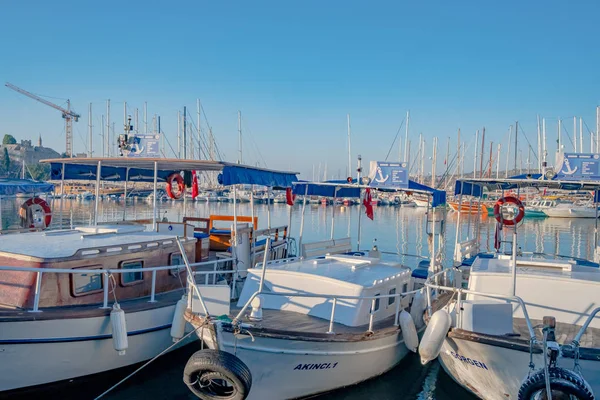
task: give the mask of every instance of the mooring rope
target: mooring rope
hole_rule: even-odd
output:
[[[207,321],[205,320],[202,324],[190,332],[180,339],[175,342],[160,353],[145,363],[137,369],[117,383],[101,394],[94,399],[96,400],[101,399],[107,394],[119,386],[154,361],[174,347],[182,341],[197,331],[198,329],[203,328]]]

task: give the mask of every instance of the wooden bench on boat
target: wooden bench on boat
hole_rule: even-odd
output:
[[[323,256],[329,254],[350,252],[352,249],[351,240],[348,236],[347,238],[335,239],[328,240],[304,244],[302,244],[301,252],[301,256],[305,258],[309,258]]]
[[[224,228],[215,228],[215,222],[224,221],[233,223],[234,216],[210,215],[208,228],[210,236],[210,250],[217,251],[226,251],[230,246],[232,232],[230,227]],[[256,230],[258,225],[258,217],[236,216],[237,223],[253,223],[254,230]]]

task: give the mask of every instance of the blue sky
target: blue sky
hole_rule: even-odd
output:
[[[433,136],[439,137],[439,153],[444,155],[448,136],[454,151],[458,127],[464,140],[472,143],[476,129],[486,126],[486,140],[506,146],[508,126],[517,120],[533,144],[536,140],[536,114],[547,118],[549,150],[555,151],[557,117],[566,118],[565,127],[572,134],[572,116],[582,117],[589,128],[595,131],[595,108],[600,102],[600,91],[597,17],[600,13],[600,2],[591,1],[413,2],[302,1],[236,2],[199,1],[164,3],[141,1],[63,2],[4,2],[0,27],[0,78],[32,92],[71,100],[74,109],[84,116],[75,126],[75,151],[84,151],[87,139],[87,107],[94,103],[95,149],[99,149],[100,117],[105,111],[105,99],[112,99],[112,118],[119,131],[123,117],[123,101],[128,101],[130,114],[147,100],[149,113],[161,115],[163,131],[174,145],[177,111],[187,105],[195,119],[196,98],[200,98],[220,147],[227,160],[237,160],[237,110],[243,111],[245,162],[253,163],[260,159],[257,147],[269,167],[296,170],[309,176],[313,165],[328,165],[329,174],[345,174],[347,162],[346,143],[346,113],[352,116],[353,158],[360,153],[365,161],[385,158],[408,108],[411,112],[410,134],[414,153],[419,132],[426,138],[429,157]],[[64,125],[59,113],[3,87],[0,91],[0,134],[11,133],[18,139],[42,136],[46,145],[64,150]],[[397,143],[390,158],[397,159]],[[465,162],[472,166],[472,155]]]

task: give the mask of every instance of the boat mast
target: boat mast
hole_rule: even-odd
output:
[[[484,148],[485,142],[485,127],[483,127],[482,130],[481,152],[480,164],[479,177],[482,178],[484,173],[483,168],[484,152],[485,146]]]
[[[546,167],[547,158],[547,154],[546,133],[546,125],[545,118],[543,118],[542,121],[542,167]]]
[[[89,149],[88,147],[90,159],[93,155],[93,142],[92,113],[92,103],[89,103],[89,111],[88,118],[89,126],[88,124],[89,130]]]
[[[243,162],[242,143],[242,137],[241,118],[241,111],[238,110],[238,136],[239,140],[238,147],[239,155],[238,164],[240,164]]]
[[[573,139],[574,152],[577,153],[577,117],[574,116],[573,119]]]
[[[106,156],[110,157],[111,150],[110,147],[110,99],[108,99],[107,102],[107,107],[106,128]]]
[[[144,134],[146,134],[148,133],[147,124],[148,126],[147,119],[147,102],[144,102],[143,116],[144,128]],[[136,117],[136,132],[138,132],[137,127],[137,114]],[[137,108],[136,110],[136,115],[137,113]]]
[[[498,181],[499,177],[500,160],[501,148],[501,144],[499,143],[497,147],[497,152],[496,171],[496,178]]]
[[[558,146],[557,153],[560,154],[562,150],[561,131],[562,126],[561,125],[562,122],[560,118],[558,120]]]
[[[134,131],[137,135],[139,133],[138,129],[139,123],[139,111],[137,107],[135,108],[134,121]]]
[[[187,113],[186,106],[184,106],[183,109],[183,155],[183,159],[187,159],[188,158],[187,147]]]
[[[474,165],[473,178],[476,178],[477,176],[477,157],[478,143],[479,129],[478,131],[477,129],[475,138],[474,155]]]
[[[433,143],[433,155],[432,172],[431,183],[431,187],[435,188],[436,180],[436,175],[435,177],[436,170],[437,152],[437,148],[438,138],[434,136]]]
[[[462,179],[461,167],[462,163],[461,154],[461,140],[460,136],[461,132],[460,128],[458,129],[457,148],[457,159],[458,163],[457,168],[458,174]]]
[[[181,129],[180,125],[181,121],[181,116],[180,111],[178,111],[177,116],[177,155],[176,155],[178,159],[181,159]]]
[[[348,138],[348,170],[347,177],[351,177],[352,175],[352,171],[351,162],[352,164],[351,157],[351,134],[350,121],[350,117],[348,113],[347,116],[347,128],[348,134],[347,132]]]
[[[583,152],[583,122],[581,117],[580,116],[579,120],[580,144],[580,152],[584,153]]]
[[[409,125],[409,121],[410,117],[409,110],[407,112],[406,122],[405,139],[404,162],[408,160],[408,143]]]
[[[202,159],[201,154],[201,124],[201,106],[200,101],[201,100],[197,99],[197,126],[198,146],[198,159]]]
[[[538,161],[538,169],[541,173],[542,167],[542,159],[541,154],[542,156],[541,141],[541,137],[540,120],[539,113],[537,116],[537,141]]]
[[[507,152],[506,165],[505,174],[505,178],[508,178],[509,170],[509,164],[510,154],[511,144],[512,128],[512,124],[509,128],[508,145]]]
[[[597,106],[596,113],[596,153],[600,153],[600,106]]]

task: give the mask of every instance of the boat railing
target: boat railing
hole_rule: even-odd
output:
[[[533,343],[537,343],[536,335],[524,302],[519,296],[512,296],[493,293],[480,292],[451,286],[447,286],[436,283],[440,277],[445,275],[449,272],[454,272],[455,269],[451,268],[447,268],[432,275],[427,279],[424,285],[426,293],[427,303],[427,311],[431,317],[432,311],[432,291],[439,290],[456,293],[457,297],[457,326],[461,326],[462,316],[460,311],[462,308],[462,295],[465,294],[508,301],[519,304],[522,309],[524,317],[530,337],[530,341]]]
[[[156,292],[156,280],[157,272],[168,270],[183,270],[187,267],[183,265],[174,265],[154,267],[119,269],[71,269],[49,268],[30,267],[0,266],[0,271],[29,272],[36,273],[36,278],[33,307],[29,312],[43,312],[39,308],[39,304],[42,287],[42,279],[44,274],[83,274],[104,275],[103,288],[103,302],[101,308],[108,309],[109,285],[109,279],[114,274],[134,273],[139,272],[152,274],[150,298],[149,302],[156,302],[155,298]],[[208,281],[208,275],[226,272],[218,270],[218,265],[233,262],[234,258],[224,258],[215,260],[196,263],[190,263],[190,267],[196,269],[196,268],[213,266],[213,271],[193,271],[193,275],[206,275]]]
[[[575,337],[572,342],[572,345],[576,348],[578,348],[580,343],[581,337],[582,337],[592,321],[600,311],[600,307],[597,307],[592,311],[579,331]]]
[[[419,289],[400,293],[383,295],[365,296],[336,295],[330,294],[287,293],[268,292],[268,293],[257,291],[249,298],[233,320],[233,324],[238,324],[244,313],[256,297],[260,295],[269,296],[293,297],[325,299],[332,302],[331,313],[329,321],[329,327],[326,333],[331,334],[335,333],[333,329],[335,320],[335,314],[338,300],[371,300],[371,304],[368,328],[367,332],[373,332],[373,328],[376,302],[379,299],[384,299],[395,298],[396,307],[394,321],[394,326],[399,326],[399,316],[402,298],[413,295],[423,289]]]

